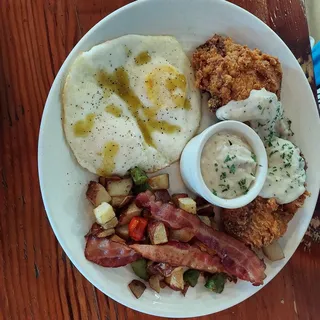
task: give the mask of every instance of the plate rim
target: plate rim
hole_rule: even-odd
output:
[[[160,317],[181,318],[197,317],[212,314],[212,312],[208,311],[201,312],[189,310],[187,315],[177,311],[172,310],[168,312],[164,311],[160,313],[157,311],[153,313],[152,308],[145,310],[145,303],[140,306],[133,305],[129,301],[122,301],[111,292],[106,293],[96,281],[92,280],[85,270],[76,262],[76,259],[73,255],[73,251],[68,249],[68,247],[63,239],[63,235],[58,232],[58,228],[48,207],[44,188],[42,156],[41,150],[42,146],[45,142],[43,140],[44,124],[49,108],[49,103],[53,95],[54,88],[60,85],[59,79],[63,80],[66,66],[73,54],[84,41],[97,29],[108,20],[120,13],[136,6],[142,6],[147,2],[156,1],[154,0],[140,0],[128,4],[119,8],[106,16],[97,23],[85,34],[82,37],[69,53],[58,71],[52,84],[42,113],[39,133],[37,159],[38,157],[38,174],[39,178],[41,195],[47,217],[54,234],[62,248],[72,263],[82,275],[85,279],[110,298],[123,305],[139,312]],[[223,6],[229,9],[237,11],[241,14],[249,15],[256,23],[261,24],[280,40],[289,53],[296,61],[297,66],[299,64],[292,52],[282,39],[264,22],[248,11],[230,2],[219,0],[209,0]],[[231,305],[218,308],[214,313],[231,308],[247,299],[265,287],[286,265],[300,244],[299,240],[293,248],[292,253],[286,257],[286,261],[276,274],[267,277],[264,284],[256,291],[241,295],[239,299],[234,299]],[[306,90],[314,97],[312,90],[306,78],[305,79]],[[308,223],[305,228],[299,233],[305,233],[308,227]],[[315,99],[313,99],[315,108],[319,111],[317,107]],[[316,206],[316,200],[313,206],[313,213]],[[304,74],[301,68],[300,73]],[[177,2],[184,0],[174,0]],[[308,222],[310,223],[312,214]]]

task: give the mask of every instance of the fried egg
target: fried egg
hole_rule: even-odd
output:
[[[128,35],[94,46],[91,50],[81,53],[72,64],[66,78],[62,93],[63,113],[63,124],[66,138],[77,160],[81,166],[98,175],[107,176],[114,174],[123,175],[132,167],[138,166],[148,172],[153,172],[163,168],[178,160],[185,145],[195,134],[199,125],[201,116],[200,94],[194,85],[194,76],[190,62],[178,41],[171,36],[151,36]]]

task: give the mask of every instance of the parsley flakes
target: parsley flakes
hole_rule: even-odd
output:
[[[236,170],[235,164],[232,164],[229,168],[229,172],[233,174],[235,174]]]
[[[222,180],[226,179],[226,172],[222,172],[220,176],[220,180]]]
[[[238,186],[239,184],[240,188],[243,192],[243,194],[246,194],[248,191],[248,189],[246,185],[247,182],[246,179],[242,179],[238,181]]]

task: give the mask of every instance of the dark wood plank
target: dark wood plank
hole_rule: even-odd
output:
[[[128,2],[124,0],[105,1],[67,0],[1,0],[0,5],[0,164],[1,183],[0,188],[0,319],[103,319],[120,320],[156,319],[124,307],[105,296],[91,285],[73,266],[57,242],[47,220],[42,204],[37,176],[37,139],[42,110],[49,90],[54,78],[65,58],[83,34],[102,18]],[[232,319],[317,319],[320,308],[318,301],[320,276],[320,250],[318,245],[312,245],[311,251],[304,251],[305,245],[301,246],[284,270],[267,286],[256,295],[239,305],[218,314],[201,318],[223,320]],[[269,24],[287,43],[298,57],[302,57],[303,62],[308,60],[308,33],[305,17],[299,0],[232,0],[257,15]]]

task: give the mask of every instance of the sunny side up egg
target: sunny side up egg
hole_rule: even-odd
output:
[[[124,175],[131,167],[138,166],[150,173],[163,168],[178,160],[185,145],[195,134],[199,125],[201,116],[200,95],[194,84],[194,76],[190,62],[176,38],[165,36],[149,36],[127,35],[93,47],[90,51],[81,53],[72,64],[65,82],[62,95],[63,109],[63,122],[66,138],[77,160],[81,166],[96,174],[106,176],[114,174]]]

